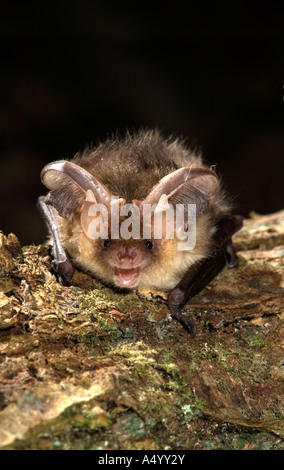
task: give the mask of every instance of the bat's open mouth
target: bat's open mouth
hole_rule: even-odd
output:
[[[118,286],[125,287],[134,287],[138,283],[140,275],[140,268],[138,267],[130,269],[124,269],[116,267],[114,269],[114,278],[115,282]]]

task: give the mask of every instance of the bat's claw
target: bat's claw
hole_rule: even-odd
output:
[[[194,337],[195,336],[197,331],[196,326],[195,324],[183,315],[181,313],[181,318],[178,319],[180,322],[189,333],[190,335]]]
[[[54,263],[54,267],[58,277],[59,277],[60,282],[64,285],[68,285],[73,276],[75,270],[73,265],[69,259],[67,258],[64,262],[58,263]]]
[[[225,248],[225,255],[227,262],[227,268],[230,269],[237,267],[239,265],[239,261],[237,256],[231,239],[227,241]]]
[[[195,324],[181,313],[181,307],[184,303],[184,293],[181,289],[177,288],[176,288],[172,291],[171,291],[168,298],[168,302],[169,308],[171,312],[172,317],[178,320],[182,325],[192,336],[196,336],[196,328]]]
[[[196,328],[195,324],[181,313],[179,312],[175,312],[174,314],[171,310],[172,317],[178,320],[182,325],[188,332],[190,335],[194,337],[195,336],[197,331]]]

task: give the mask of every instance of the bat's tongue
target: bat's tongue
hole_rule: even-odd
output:
[[[125,287],[131,287],[135,286],[138,282],[140,274],[140,270],[139,267],[134,268],[130,269],[123,269],[116,267],[115,266],[114,271],[115,283],[120,286]]]

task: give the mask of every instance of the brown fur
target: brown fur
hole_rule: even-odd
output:
[[[180,140],[163,139],[158,131],[146,131],[142,130],[131,136],[128,132],[124,138],[112,138],[94,148],[89,148],[74,157],[72,162],[85,169],[107,187],[111,194],[123,198],[128,202],[145,199],[151,190],[161,178],[179,168],[191,166],[202,166],[202,160],[200,155],[190,151]],[[165,240],[161,243],[156,244],[154,253],[146,252],[144,240],[140,241],[137,250],[138,255],[145,258],[145,267],[141,271],[139,282],[135,287],[142,288],[154,288],[160,290],[172,290],[192,264],[206,257],[210,254],[212,236],[218,219],[230,212],[230,205],[224,192],[220,185],[211,197],[206,211],[199,216],[197,223],[197,242],[195,247],[191,252],[177,251],[177,240]],[[110,249],[104,252],[101,240],[92,241],[88,240],[78,225],[78,216],[84,198],[76,186],[66,179],[66,183],[62,188],[51,191],[47,199],[59,211],[58,222],[61,227],[60,231],[63,245],[75,264],[98,277],[104,282],[114,284],[113,273],[109,263],[113,255]]]

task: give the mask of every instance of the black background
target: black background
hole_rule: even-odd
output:
[[[227,189],[236,197],[236,212],[246,216],[253,210],[263,214],[283,209],[283,175],[284,45],[283,36],[284,22],[282,2],[149,2],[91,1],[86,0],[75,2],[12,2],[0,7],[0,117],[1,199],[0,227],[6,234],[13,230],[24,244],[43,242],[45,235],[45,227],[35,207],[38,196],[46,192],[38,177],[44,164],[57,159],[70,158],[87,144],[94,143],[114,132],[143,127],[159,127],[165,135],[185,136],[189,142],[201,148],[208,164],[217,164],[217,172],[223,176]]]

